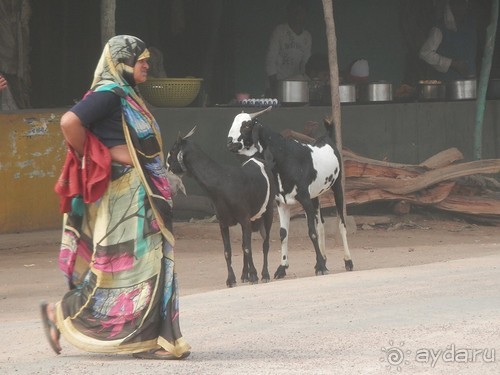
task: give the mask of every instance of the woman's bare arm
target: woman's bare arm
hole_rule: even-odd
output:
[[[76,114],[68,110],[61,118],[60,124],[63,135],[68,144],[80,155],[83,155],[84,151],[84,146],[86,138],[86,131],[82,123]]]

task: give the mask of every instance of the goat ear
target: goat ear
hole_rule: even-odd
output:
[[[265,162],[269,167],[269,168],[273,169],[275,164],[274,159],[274,157],[270,150],[267,148],[266,148],[263,153],[264,160]]]
[[[266,112],[272,109],[272,106],[270,106],[265,109],[261,111],[249,114],[251,119],[253,120],[253,119]]]
[[[182,138],[184,139],[188,139],[187,138],[193,135],[196,129],[196,126],[194,126],[192,130],[186,135]]]
[[[252,133],[251,131],[252,138],[252,142],[254,146],[258,149],[259,149],[259,125],[255,122],[257,121],[252,121]]]
[[[334,121],[332,117],[326,117],[328,118],[324,118],[324,126],[327,127],[332,127],[334,125]]]

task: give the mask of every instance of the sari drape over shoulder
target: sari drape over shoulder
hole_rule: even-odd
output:
[[[121,97],[123,125],[126,140],[133,162],[132,167],[113,163],[111,167],[111,180],[108,187],[100,199],[91,203],[84,203],[81,197],[73,198],[71,212],[65,215],[59,266],[66,275],[70,289],[60,302],[56,304],[57,324],[64,338],[77,347],[90,352],[111,353],[134,353],[161,347],[179,357],[191,348],[181,335],[179,320],[179,296],[173,249],[175,243],[172,231],[172,205],[171,194],[164,163],[159,127],[134,87],[130,85],[131,68],[146,49],[142,41],[131,36],[117,36],[108,42],[99,62],[91,89],[95,91],[109,90]]]

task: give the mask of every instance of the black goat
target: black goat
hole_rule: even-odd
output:
[[[184,137],[179,136],[177,140],[171,148],[167,158],[168,169],[179,176],[186,172],[195,179],[200,186],[205,190],[214,204],[222,236],[224,247],[224,255],[227,263],[228,277],[226,283],[228,287],[232,287],[237,283],[231,264],[231,246],[229,232],[229,227],[240,224],[242,231],[243,267],[241,278],[242,282],[248,281],[252,283],[258,282],[257,272],[253,262],[251,246],[251,238],[252,232],[259,230],[263,238],[263,256],[262,281],[269,282],[268,261],[270,234],[273,219],[274,191],[273,176],[271,171],[264,162],[253,157],[240,166],[224,166],[217,163],[204,153],[197,144],[188,138],[194,133],[194,129]]]
[[[313,145],[301,143],[293,139],[287,139],[257,121],[257,116],[267,111],[270,107],[262,111],[251,114],[243,113],[236,115],[228,135],[227,146],[230,151],[249,156],[263,153],[268,158],[272,158],[277,193],[276,198],[281,226],[280,231],[282,259],[274,277],[281,278],[285,276],[288,265],[288,238],[290,215],[290,205],[299,202],[304,209],[307,217],[308,231],[316,253],[316,260],[315,271],[317,275],[327,273],[325,248],[324,223],[319,204],[319,196],[331,188],[333,192],[339,219],[339,228],[342,238],[344,249],[344,260],[346,270],[352,270],[353,266],[347,242],[347,234],[343,209],[343,194],[341,180],[340,155],[333,142],[333,125],[325,121],[327,134],[318,139]]]

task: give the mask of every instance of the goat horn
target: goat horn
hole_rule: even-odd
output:
[[[272,106],[270,106],[265,109],[261,111],[249,114],[252,120],[262,114],[272,109]]]
[[[194,126],[192,130],[186,135],[182,138],[184,139],[188,139],[187,138],[193,135],[196,129],[196,126]]]

